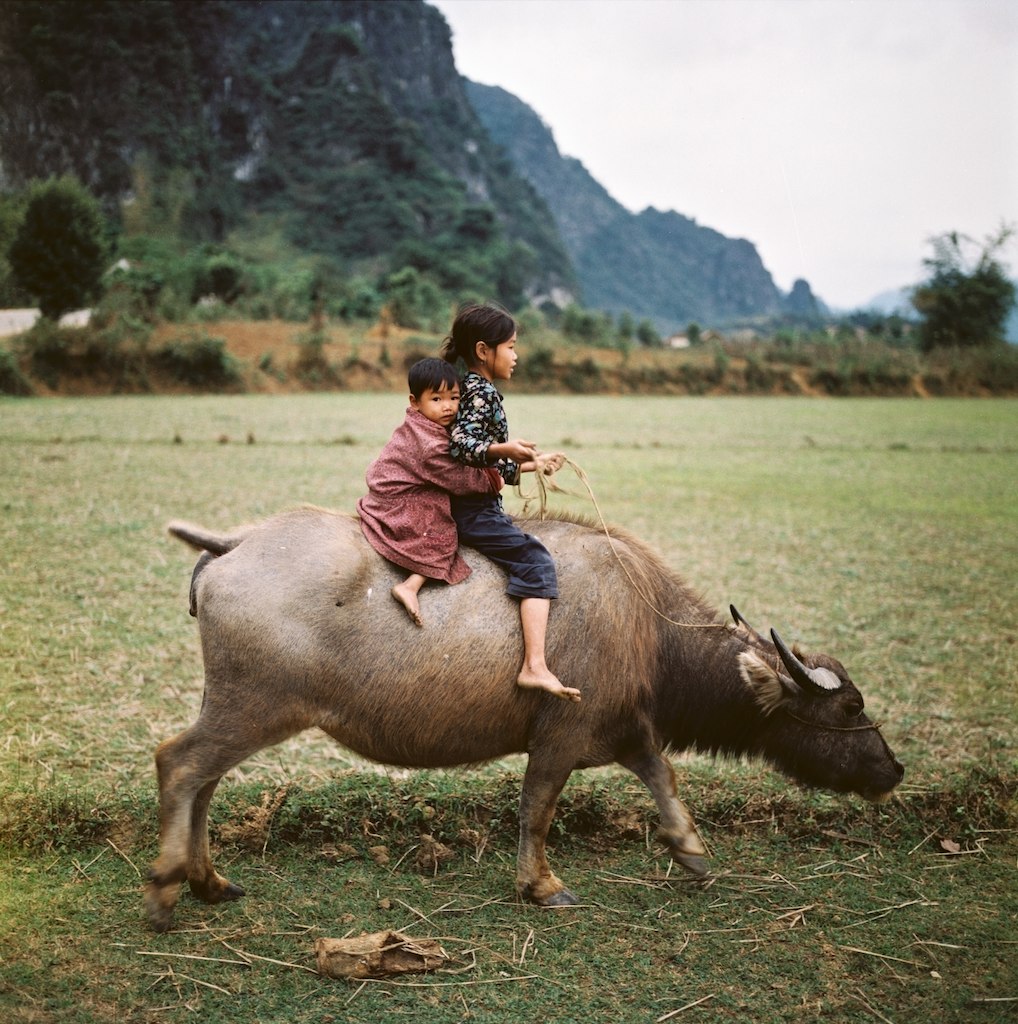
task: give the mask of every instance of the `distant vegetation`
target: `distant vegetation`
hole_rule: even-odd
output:
[[[974,256],[966,257],[966,250],[977,246],[972,240],[956,232],[947,233],[932,240],[934,255],[924,261],[931,276],[914,292],[913,303],[921,318],[919,332],[921,347],[926,351],[946,347],[969,348],[1004,343],[1007,319],[1015,303],[1016,289],[996,256],[1015,232],[1011,226],[1003,226],[996,235],[987,239]]]
[[[115,392],[323,387],[349,388],[365,384],[365,377],[347,372],[351,366],[368,367],[370,386],[402,389],[406,360],[437,349],[460,296],[484,298],[483,273],[497,274],[502,260],[514,263],[491,219],[478,208],[427,245],[402,245],[406,265],[379,281],[319,258],[269,246],[206,242],[186,247],[182,239],[122,231],[110,250],[111,231],[89,191],[70,178],[32,185],[0,203],[0,228],[8,236],[8,260],[0,260],[4,299],[38,300],[44,315],[36,326],[0,349],[0,393],[65,392],[69,381],[91,380],[94,391]],[[953,234],[934,239],[929,278],[914,293],[919,322],[865,311],[836,319],[813,313],[783,314],[762,325],[721,332],[691,322],[683,334],[662,339],[651,320],[570,305],[515,305],[528,349],[516,378],[523,389],[592,392],[695,394],[965,395],[1018,393],[1018,348],[1003,343],[1004,321],[1013,304],[1014,289],[995,255],[1010,232],[1002,227],[970,267],[962,263],[962,238]],[[256,366],[231,349],[229,323],[293,322],[298,356],[264,346]],[[65,328],[55,322],[61,313],[92,298],[97,298],[87,327]],[[459,264],[457,238],[467,233],[477,243],[478,263]],[[389,343],[416,337],[401,359],[393,360]],[[430,255],[445,246],[447,259],[431,262]],[[215,322],[225,336],[205,332]]]
[[[516,392],[587,394],[925,396],[1018,395],[1018,345],[920,350],[917,328],[900,320],[869,315],[823,329],[787,328],[767,334],[699,331],[697,343],[680,350],[640,340],[640,325],[570,306],[554,325],[533,307],[521,312],[521,360],[511,387]],[[109,290],[86,327],[61,327],[44,317],[28,332],[0,344],[0,394],[104,394],[192,391],[405,390],[407,365],[425,355],[437,355],[445,326],[437,330],[400,328],[384,311],[374,320],[311,317],[290,322],[246,319],[238,309],[270,300],[268,293],[239,299],[231,306],[215,297],[191,307],[188,316],[176,321],[153,318],[146,300],[122,281]]]
[[[448,28],[437,9],[421,3],[133,2],[54,3],[14,0],[0,7],[1,82],[11,111],[0,146],[6,190],[0,197],[0,307],[40,306],[47,320],[0,348],[0,392],[12,394],[65,390],[71,380],[105,391],[381,386],[402,388],[403,361],[392,349],[411,333],[433,349],[461,300],[496,299],[520,315],[530,349],[518,375],[521,386],[581,392],[924,394],[1015,393],[1014,350],[1000,344],[1014,292],[998,259],[1008,227],[971,259],[964,235],[935,238],[929,278],[914,294],[920,321],[869,314],[831,318],[803,281],[781,299],[753,249],[672,213],[629,215],[574,161],[563,160],[529,108],[498,90],[471,86],[470,93],[504,141],[520,140],[510,156],[487,137],[453,64]],[[286,321],[303,337],[297,358],[267,344],[255,357],[237,348],[226,323]],[[94,310],[88,328],[59,328],[59,314],[85,304]],[[598,303],[582,301],[571,257],[587,282],[598,280]],[[620,264],[636,269],[643,293],[624,283]],[[708,314],[675,320],[678,312],[693,307]],[[665,306],[681,333],[662,327]],[[719,293],[738,296],[724,308]]]
[[[36,298],[43,316],[56,319],[64,313],[87,305],[102,293],[102,279],[109,261],[109,243],[99,205],[95,198],[73,178],[67,178],[39,183],[29,190],[22,217],[8,251],[9,277],[18,289]]]

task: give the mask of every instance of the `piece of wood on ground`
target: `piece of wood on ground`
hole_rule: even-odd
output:
[[[387,930],[343,939],[319,938],[315,944],[318,972],[329,977],[356,980],[367,978],[381,978],[409,973],[421,973],[437,969],[450,959],[437,940],[426,938],[411,938],[399,932]]]

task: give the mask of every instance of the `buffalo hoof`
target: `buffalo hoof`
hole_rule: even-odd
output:
[[[245,890],[239,885],[223,880],[226,884],[220,885],[205,885],[195,882],[190,882],[190,887],[194,896],[203,902],[209,904],[216,904],[240,899],[246,895]]]
[[[144,905],[145,915],[152,930],[158,933],[164,933],[170,930],[172,925],[175,901],[168,900],[164,901],[162,891],[150,885],[146,890],[144,896]]]
[[[710,874],[710,869],[709,864],[705,857],[699,855],[691,854],[678,853],[673,855],[675,861],[688,871],[699,879],[706,879]]]
[[[155,933],[162,934],[167,932],[171,929],[173,917],[172,913],[166,914],[148,915],[148,922],[150,927]]]
[[[230,901],[239,899],[245,896],[246,892],[244,888],[231,882],[220,896],[220,901]]]
[[[540,902],[542,907],[557,907],[574,906],[579,905],[579,900],[568,889],[564,889]]]

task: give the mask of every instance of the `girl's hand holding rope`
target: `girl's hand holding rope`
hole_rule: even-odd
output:
[[[567,456],[563,453],[559,452],[557,453],[544,453],[538,454],[535,458],[535,471],[547,476],[550,476],[561,469],[567,463]]]
[[[527,473],[533,473],[537,476],[549,477],[560,469],[568,461],[564,453],[540,453],[535,450],[530,458],[520,463],[520,474]],[[552,484],[552,490],[557,489]],[[516,486],[520,489],[519,481]],[[522,498],[522,491],[519,492]]]

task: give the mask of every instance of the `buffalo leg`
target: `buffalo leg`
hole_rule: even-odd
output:
[[[658,835],[667,847],[674,860],[693,874],[702,877],[709,874],[706,852],[689,811],[678,797],[674,771],[669,761],[662,754],[646,752],[620,762],[640,778],[654,797],[661,819]]]
[[[538,755],[531,753],[524,779],[520,802],[520,832],[517,867],[517,889],[521,898],[542,906],[567,906],[577,904],[577,899],[551,870],[546,854],[546,841],[558,798],[571,772],[571,767],[550,763]]]
[[[245,894],[243,888],[230,882],[216,872],[211,859],[208,836],[208,811],[212,796],[221,780],[217,778],[201,788],[196,796],[192,809],[187,874],[190,889],[195,896],[206,903],[213,904],[239,898]]]
[[[164,931],[170,928],[182,881],[188,880],[197,897],[207,902],[218,902],[239,897],[243,891],[215,872],[209,852],[207,830],[207,811],[215,788],[225,773],[271,741],[263,737],[251,737],[246,745],[224,749],[211,737],[216,731],[200,718],[198,723],[176,737],[161,744],[156,753],[160,798],[160,854],[150,870],[144,901],[148,920],[155,930]]]
[[[181,884],[187,878],[187,844],[189,836],[191,812],[190,802],[181,799],[172,781],[172,773],[168,766],[167,753],[175,741],[171,740],[161,745],[156,752],[156,758],[160,797],[160,854],[150,869],[144,897],[146,915],[152,928],[157,931],[166,931],[170,927]]]

